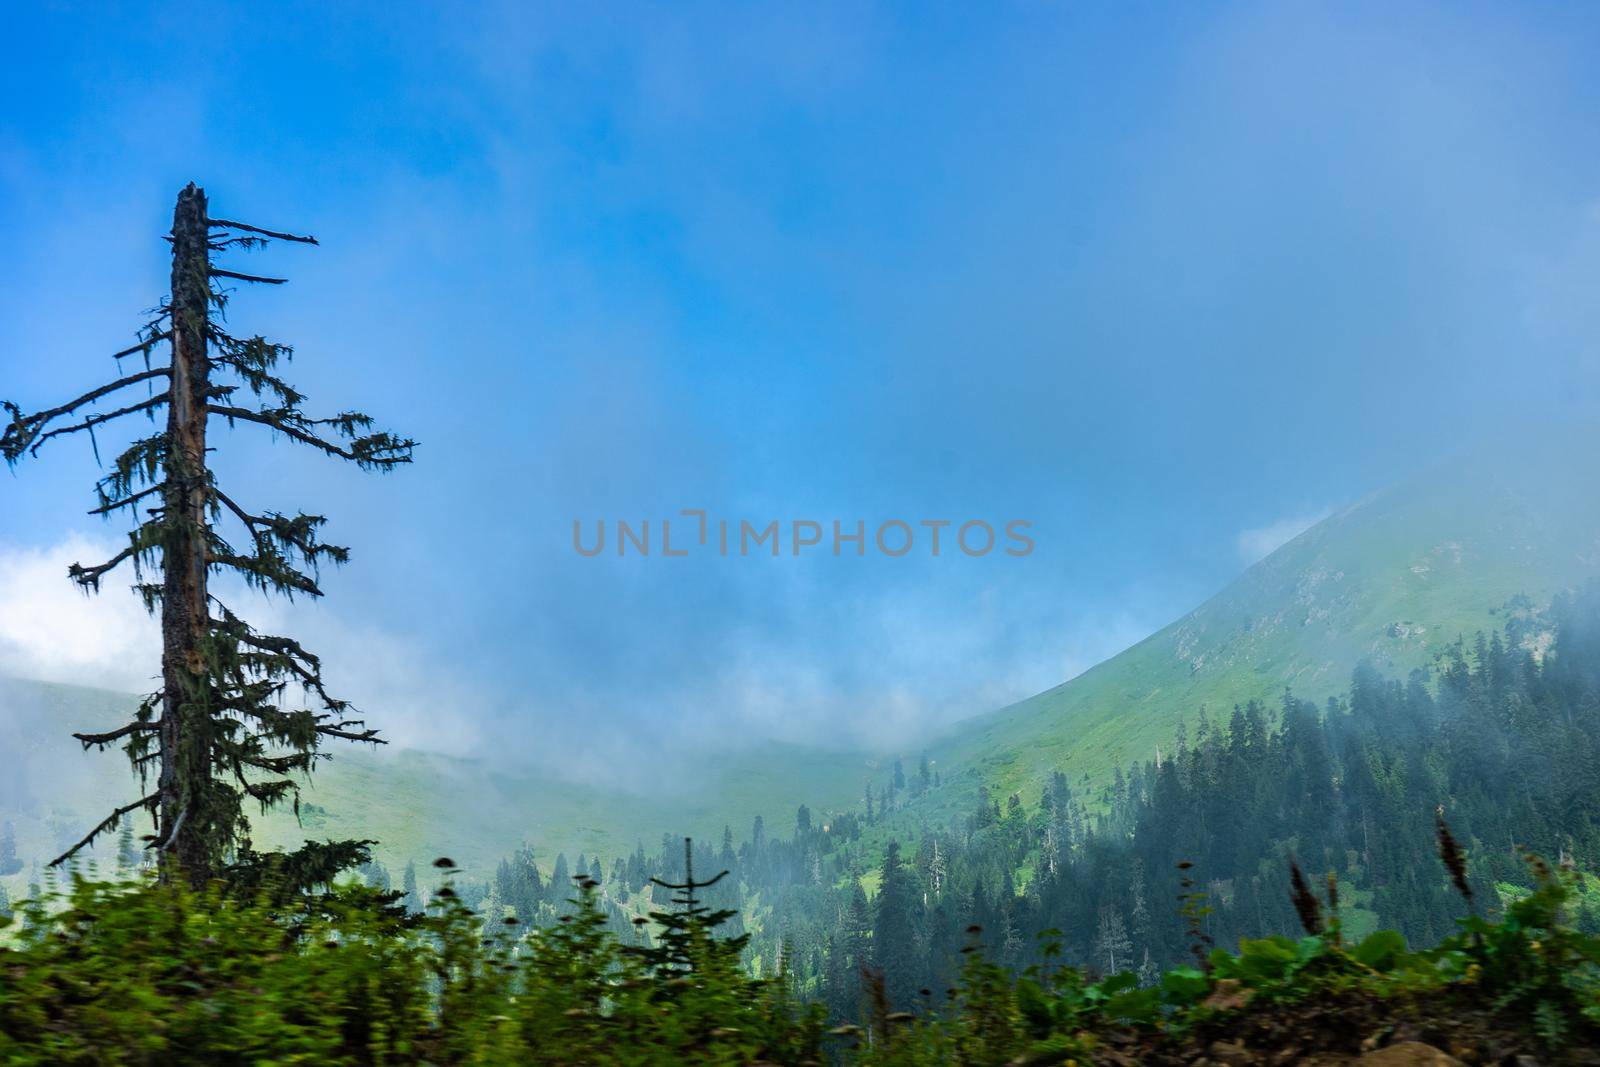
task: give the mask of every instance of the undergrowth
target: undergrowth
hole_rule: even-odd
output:
[[[475,915],[446,886],[423,916],[405,916],[374,890],[346,886],[312,897],[127,881],[73,880],[66,890],[24,903],[0,931],[0,1062],[20,1064],[318,1063],[585,1064],[952,1064],[1185,1062],[1194,1047],[1314,1008],[1323,1027],[1330,1012],[1361,1004],[1369,1017],[1412,1016],[1422,1009],[1491,1019],[1515,1041],[1559,1059],[1563,1049],[1592,1045],[1600,1029],[1600,942],[1565,921],[1575,877],[1533,860],[1537,888],[1492,920],[1470,913],[1440,946],[1413,951],[1391,930],[1348,943],[1313,896],[1301,910],[1306,935],[1243,941],[1235,952],[1213,947],[1147,986],[1128,973],[1096,978],[1064,962],[1046,932],[1046,964],[1014,976],[984,955],[975,929],[957,987],[909,1012],[889,1010],[880,975],[867,974],[867,1018],[829,1028],[820,1008],[796,996],[787,977],[753,978],[740,962],[740,941],[715,937],[716,914],[659,913],[657,944],[626,944],[609,930],[594,882],[579,879],[569,915],[549,929],[531,931]],[[1333,1034],[1329,1048],[1360,1037]]]

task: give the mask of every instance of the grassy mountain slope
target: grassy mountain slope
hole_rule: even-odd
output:
[[[1500,628],[1502,607],[1521,594],[1539,603],[1600,573],[1600,440],[1585,432],[1506,449],[1479,451],[1346,508],[1277,550],[1200,607],[1144,641],[1059,687],[963,724],[935,750],[943,765],[977,769],[982,779],[1007,791],[1034,787],[1053,769],[1098,781],[1114,767],[1150,757],[1173,741],[1181,717],[1192,733],[1201,710],[1225,723],[1234,705],[1254,698],[1274,702],[1286,687],[1317,701],[1342,690],[1363,657],[1394,676],[1426,665],[1458,636]]]
[[[1502,607],[1521,594],[1541,602],[1600,573],[1600,438],[1586,434],[1472,455],[1346,508],[1276,551],[1189,615],[1072,681],[1007,708],[969,720],[931,748],[951,788],[940,790],[883,830],[898,833],[966,807],[979,782],[1032,795],[1052,769],[1099,782],[1114,768],[1171,744],[1181,718],[1193,729],[1201,709],[1224,722],[1235,704],[1255,697],[1273,702],[1286,686],[1314,700],[1341,691],[1361,658],[1397,675],[1426,664],[1458,635],[1499,627]],[[652,850],[664,832],[718,835],[727,822],[741,839],[758,813],[776,833],[788,833],[798,803],[823,811],[856,806],[864,779],[885,780],[882,764],[866,754],[771,745],[707,759],[686,791],[640,795],[436,755],[341,748],[305,791],[302,823],[280,814],[260,821],[257,845],[292,845],[303,837],[375,837],[390,867],[447,853],[479,874],[523,841],[547,859],[557,850],[614,856],[641,841]],[[0,750],[0,821],[16,821],[25,857],[47,857],[132,789],[120,754],[79,754],[69,731],[119,722],[131,698],[70,687],[0,681],[0,727],[13,750]]]

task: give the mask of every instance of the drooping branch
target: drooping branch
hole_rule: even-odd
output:
[[[212,620],[212,628],[253,651],[240,654],[240,663],[261,674],[293,677],[303,688],[314,693],[331,712],[342,714],[350,707],[348,702],[334,697],[327,692],[322,676],[320,658],[292,638],[257,633],[218,601],[224,615],[221,620]]]
[[[69,577],[85,590],[98,592],[101,580],[105,575],[130,558],[135,560],[135,570],[140,570],[140,558],[159,549],[164,523],[151,521],[142,524],[130,533],[128,546],[111,559],[102,564],[86,567],[79,563],[73,563],[69,568]]]
[[[365,726],[362,720],[331,721],[331,716],[311,712],[307,710],[283,711],[262,700],[254,702],[240,698],[222,706],[236,713],[259,721],[268,727],[268,734],[308,730],[317,734],[347,740],[377,744],[386,744],[376,729],[348,730],[349,726]],[[264,697],[275,698],[281,695],[282,685],[273,685]],[[295,757],[258,756],[249,759],[282,759]],[[315,752],[301,752],[297,756],[317,756]]]
[[[292,358],[293,349],[287,345],[269,341],[259,336],[241,339],[213,326],[207,336],[219,353],[213,357],[213,365],[234,371],[256,397],[268,392],[278,399],[282,408],[297,409],[306,397],[273,372],[280,360],[286,361]]]
[[[51,868],[58,866],[82,849],[91,845],[100,834],[116,828],[123,817],[141,807],[153,806],[159,798],[159,794],[152,794],[115,810],[101,822],[82,839],[48,864]]]
[[[260,721],[271,735],[283,736],[284,732],[379,744],[386,743],[360,719],[351,716],[350,702],[332,696],[325,687],[319,657],[291,638],[257,633],[217,600],[223,618],[211,620],[214,633],[238,646],[233,658],[237,697],[229,705],[234,711]],[[307,692],[315,694],[325,709],[324,713],[284,712],[271,705],[281,696],[286,682],[294,682]]]
[[[254,555],[242,555],[233,551],[219,538],[213,538],[213,549],[207,552],[205,561],[208,567],[218,568],[225,567],[241,575],[247,583],[266,591],[279,593],[291,598],[295,592],[319,598],[324,594],[313,578],[297,569],[270,545],[260,545]]]
[[[417,442],[409,439],[398,438],[387,432],[358,436],[356,431],[370,425],[371,419],[358,413],[346,413],[326,419],[309,419],[293,409],[286,408],[259,410],[212,404],[207,407],[208,413],[229,419],[246,421],[270,427],[301,443],[314,447],[327,454],[352,461],[364,469],[380,469],[411,462],[411,452]],[[314,427],[335,426],[351,443],[347,448],[314,433]]]
[[[83,430],[121,415],[158,406],[150,401],[117,411],[95,416],[73,427],[61,427],[43,433],[46,425],[55,419],[73,414],[78,410],[118,390],[143,382],[162,377],[170,377],[170,367],[159,367],[121,378],[82,395],[58,407],[25,416],[18,406],[10,402],[0,402],[11,417],[11,422],[0,435],[0,452],[9,462],[15,462],[25,451],[31,454],[47,439],[58,434]],[[164,392],[159,398],[167,398]]]
[[[315,527],[323,521],[320,517],[303,515],[293,519],[277,515],[255,516],[246,512],[230,499],[223,500],[218,490],[211,492],[244,524],[254,543],[255,552],[247,554],[237,551],[213,529],[208,530],[206,563],[209,567],[232,569],[248,583],[265,591],[292,597],[296,593],[318,597],[323,596],[315,577],[321,557],[325,556],[340,564],[348,559],[348,551],[340,546],[322,545],[315,541]],[[301,569],[284,550],[298,553],[311,573]]]
[[[384,742],[360,720],[348,715],[349,704],[328,695],[322,684],[319,659],[291,639],[257,634],[217,600],[223,618],[211,620],[210,660],[221,682],[212,703],[219,729],[213,751],[219,768],[226,768],[241,793],[268,808],[294,799],[297,811],[299,786],[292,776],[310,773],[318,760],[329,758],[319,750],[323,738],[380,744]],[[283,707],[287,688],[293,683],[321,698],[326,711]],[[278,776],[273,780],[261,780],[260,775]]]
[[[322,559],[327,559],[339,566],[348,561],[349,553],[345,547],[320,542],[317,538],[317,530],[326,523],[325,517],[301,513],[293,517],[274,512],[258,515],[248,513],[225,493],[214,486],[211,491],[214,499],[235,516],[247,529],[259,545],[286,548],[297,552],[306,564],[316,571]]]
[[[102,508],[113,509],[124,501],[134,499],[135,486],[148,486],[154,489],[164,488],[164,481],[158,477],[164,472],[168,449],[168,436],[163,432],[135,441],[113,461],[110,472],[96,484],[96,493]]]
[[[69,568],[69,577],[84,588],[98,591],[101,578],[106,574],[134,555],[138,549],[131,545],[103,564],[87,567],[74,562]]]

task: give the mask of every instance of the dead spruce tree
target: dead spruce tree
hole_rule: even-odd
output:
[[[249,250],[273,240],[315,244],[316,240],[209,216],[205,192],[191,183],[178,196],[171,235],[171,290],[134,345],[114,356],[118,363],[139,356],[143,366],[58,407],[30,413],[7,401],[0,453],[12,466],[56,438],[83,433],[131,416],[166,414],[165,429],[131,443],[97,484],[96,516],[130,515],[134,524],[125,547],[103,564],[71,566],[69,576],[89,593],[124,562],[130,564],[147,610],[160,614],[162,638],[161,688],[141,702],[130,722],[110,732],[73,734],[87,748],[122,744],[147,794],[113,811],[54,863],[60,864],[139,808],[151,812],[157,829],[150,843],[165,878],[180,870],[196,884],[231,870],[242,875],[263,862],[250,846],[246,798],[264,811],[288,802],[298,807],[298,778],[311,770],[326,739],[381,743],[344,701],[328,694],[319,659],[291,638],[257,632],[210,592],[209,577],[230,572],[266,594],[319,596],[319,565],[346,562],[347,549],[320,541],[321,516],[250,510],[220,487],[212,470],[210,428],[247,423],[367,470],[384,470],[410,461],[414,441],[371,429],[372,419],[355,411],[317,419],[302,412],[303,396],[277,374],[292,349],[260,337],[239,338],[223,330],[229,282],[281,284],[285,281],[220,269],[212,257],[229,249]],[[361,854],[365,842],[312,844],[284,860],[285,874],[306,884],[323,881]],[[91,407],[134,388],[144,387],[145,398],[91,414]],[[154,365],[162,348],[171,356],[165,365]]]

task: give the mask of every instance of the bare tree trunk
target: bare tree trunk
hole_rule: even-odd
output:
[[[161,851],[198,884],[211,874],[207,838],[212,816],[205,792],[210,787],[210,716],[205,644],[209,629],[207,581],[207,469],[206,442],[209,365],[206,352],[209,303],[209,234],[205,194],[191,183],[179,195],[174,215],[171,286],[172,375],[167,436],[168,462],[164,501],[164,574],[162,610],[164,696],[160,737],[159,807]]]
[[[298,775],[309,772],[324,738],[383,744],[346,703],[325,691],[320,660],[291,638],[259,633],[208,595],[209,571],[228,569],[268,594],[319,596],[318,563],[345,561],[347,549],[320,541],[321,516],[250,513],[217,489],[208,463],[208,417],[269,427],[291,440],[369,471],[411,462],[414,440],[371,428],[371,418],[352,410],[321,420],[302,411],[303,396],[272,372],[291,350],[259,337],[235,338],[208,320],[210,307],[219,304],[210,279],[277,285],[286,281],[213,267],[212,253],[273,240],[316,245],[316,238],[210,217],[204,192],[191,183],[178,194],[171,234],[171,290],[159,313],[139,331],[140,343],[115,354],[117,360],[140,353],[147,367],[97,387],[62,405],[32,413],[0,400],[0,459],[12,464],[52,438],[81,433],[125,416],[168,410],[167,427],[132,443],[97,485],[102,516],[124,508],[149,511],[122,550],[104,564],[71,566],[69,576],[87,591],[97,591],[104,576],[131,559],[147,604],[161,607],[163,684],[158,696],[139,706],[132,722],[111,731],[73,734],[86,747],[104,748],[122,739],[143,786],[155,761],[156,790],[115,809],[54,862],[64,863],[136,810],[153,810],[158,830],[153,846],[162,878],[204,883],[235,863],[253,864],[243,803],[248,797],[266,809],[295,800]],[[302,886],[322,884],[367,854],[362,841],[311,843],[295,855]],[[142,384],[153,391],[147,400],[90,415],[82,410],[120,390]],[[249,549],[234,552],[211,528],[224,510],[244,531]],[[277,699],[284,686],[300,686],[314,707],[285,709]],[[263,403],[239,408],[222,402],[241,386]],[[151,366],[150,350],[164,341],[171,345],[170,365]],[[143,569],[159,558],[162,574],[159,585]],[[212,383],[213,372],[234,382],[222,388]],[[168,381],[159,394],[150,383]]]

